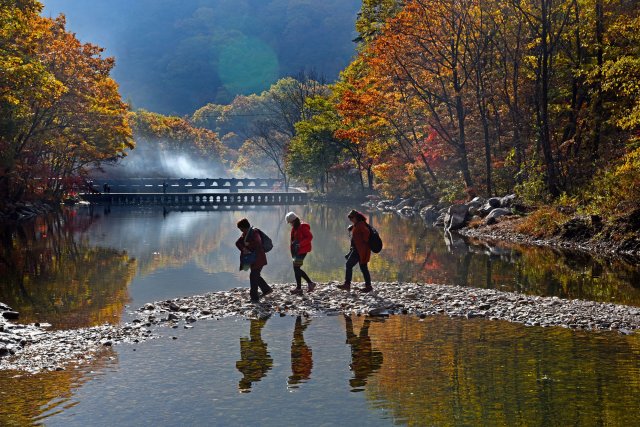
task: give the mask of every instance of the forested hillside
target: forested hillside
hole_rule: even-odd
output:
[[[107,54],[118,58],[113,75],[120,85],[123,97],[131,101],[135,107],[167,114],[187,114],[209,102],[228,103],[238,94],[258,93],[266,89],[279,78],[295,74],[304,69],[311,69],[333,81],[354,55],[354,22],[360,6],[360,0],[204,0],[192,1],[170,0],[121,0],[99,1],[45,0],[45,15],[66,14],[70,29],[82,40],[96,43],[105,48]]]

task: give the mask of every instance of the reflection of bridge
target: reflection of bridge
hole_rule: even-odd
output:
[[[262,205],[303,204],[308,202],[307,193],[278,193],[274,192],[268,193],[255,193],[194,193],[190,194],[180,193],[126,193],[84,194],[83,198],[92,203],[130,205],[158,205],[211,207],[221,205]]]
[[[261,191],[280,190],[283,184],[283,179],[255,178],[190,178],[169,178],[165,179],[161,178],[130,178],[128,179],[104,179],[100,181],[94,181],[92,185],[95,191],[102,191],[104,184],[108,184],[112,193],[184,193],[196,191],[200,192],[211,190],[227,190],[233,193],[243,190]]]

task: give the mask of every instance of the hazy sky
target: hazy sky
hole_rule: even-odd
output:
[[[209,102],[227,103],[237,94],[259,93],[280,77],[295,74],[304,68],[314,70],[332,81],[348,63],[354,53],[354,24],[361,0],[109,0],[97,1],[75,0],[43,0],[46,16],[66,15],[69,30],[76,33],[82,41],[91,42],[106,48],[106,55],[116,57],[116,68],[113,75],[120,85],[124,98],[133,102],[134,106],[164,113],[187,114]]]

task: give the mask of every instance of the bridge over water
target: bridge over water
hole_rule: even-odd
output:
[[[87,201],[98,204],[179,206],[185,208],[198,206],[203,208],[221,206],[281,205],[304,204],[308,202],[308,193],[300,192],[281,192],[283,181],[280,179],[246,178],[247,179],[229,178],[185,178],[173,179],[151,178],[135,178],[131,179],[103,180],[92,184],[94,192],[82,194],[82,198]],[[109,191],[104,191],[104,184],[109,185]]]
[[[176,193],[199,192],[213,190],[226,190],[230,192],[249,191],[274,191],[283,189],[284,183],[282,179],[262,178],[143,178],[122,178],[118,179],[106,179],[99,181],[93,181],[92,186],[95,191],[102,192],[105,183],[111,188],[111,193]]]

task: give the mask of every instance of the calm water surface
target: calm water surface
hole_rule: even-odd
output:
[[[640,421],[640,338],[609,333],[583,333],[554,328],[527,328],[509,323],[436,317],[423,320],[399,316],[381,322],[340,316],[302,319],[291,317],[250,320],[232,319],[198,322],[193,330],[160,330],[164,338],[135,346],[121,345],[98,356],[91,366],[32,376],[0,372],[0,425],[46,424],[51,425],[264,425],[408,424],[413,425],[638,425]],[[151,301],[248,285],[247,273],[237,272],[236,221],[245,216],[272,237],[276,246],[263,275],[271,282],[293,281],[287,248],[288,228],[283,220],[287,207],[226,210],[218,212],[182,212],[151,208],[113,208],[69,210],[62,216],[0,231],[0,300],[21,311],[22,322],[45,321],[57,328],[72,328],[125,320],[127,310]],[[594,258],[581,254],[470,241],[424,228],[421,223],[375,212],[370,219],[384,237],[385,249],[370,263],[374,280],[444,283],[640,305],[640,270],[632,263]],[[352,207],[313,205],[293,208],[313,227],[315,248],[304,264],[315,281],[341,280],[348,241],[345,213]]]

